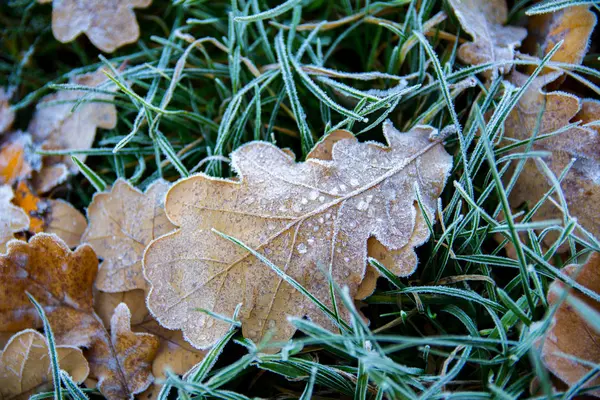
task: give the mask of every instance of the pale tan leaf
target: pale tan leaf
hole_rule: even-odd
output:
[[[10,108],[9,99],[10,101],[10,94],[5,88],[0,88],[0,135],[10,130],[14,121],[15,115],[14,110]]]
[[[62,91],[45,96],[40,103],[27,130],[32,136],[35,143],[39,143],[45,149],[61,150],[65,149],[86,150],[90,148],[93,143],[97,128],[111,129],[115,127],[117,119],[116,107],[109,103],[115,96],[99,93],[92,93],[76,90],[60,90]],[[101,68],[95,72],[76,76],[70,79],[70,83],[95,88],[108,81]],[[73,174],[79,170],[69,157],[58,156],[56,157],[45,157],[44,165],[52,165],[60,163],[67,165]],[[116,85],[101,86],[101,90],[116,91]],[[72,112],[73,107],[87,94],[86,100]],[[77,156],[82,162],[86,159],[85,155]],[[48,102],[61,102],[61,104],[55,104],[47,105]],[[92,100],[99,100],[104,102],[96,102]]]
[[[51,365],[48,346],[45,337],[35,330],[27,329],[16,334],[10,339],[0,357],[0,396],[3,400],[16,399],[27,399],[33,394],[46,390],[52,390],[53,386]],[[89,365],[79,348],[67,346],[56,346],[56,352],[60,368],[65,371],[78,383],[83,382],[89,373]]]
[[[227,323],[190,310],[201,308],[231,317],[238,302],[243,304],[241,318],[244,335],[258,342],[269,329],[276,330],[273,340],[288,340],[295,330],[286,320],[289,315],[307,316],[326,327],[332,324],[311,302],[280,278],[267,266],[243,249],[217,235],[213,229],[235,237],[264,255],[326,304],[331,304],[327,279],[318,268],[329,269],[335,281],[348,287],[352,296],[356,294],[366,270],[367,240],[374,235],[388,250],[399,250],[408,244],[415,228],[415,186],[419,187],[425,206],[433,209],[451,167],[451,159],[439,142],[431,142],[428,136],[436,131],[432,127],[419,126],[407,133],[400,133],[387,121],[383,126],[388,147],[373,142],[359,143],[354,137],[338,141],[333,147],[333,161],[310,159],[303,163],[295,163],[291,157],[273,145],[262,142],[253,142],[241,147],[232,154],[232,166],[240,177],[239,181],[217,179],[201,174],[180,181],[168,191],[166,203],[167,216],[181,229],[151,242],[144,256],[144,272],[151,285],[148,301],[150,311],[162,325],[170,329],[182,329],[186,338],[197,347],[211,346],[229,327]]]
[[[552,57],[551,61],[580,65],[587,52],[589,45],[591,34],[596,24],[597,20],[596,14],[589,10],[589,6],[575,6],[567,7],[555,12],[536,15],[530,18],[528,26],[529,35],[526,42],[527,46],[533,54],[542,57],[549,53],[556,44],[562,40],[563,44]],[[529,66],[529,73],[533,72],[536,66]],[[547,74],[551,70],[547,68],[542,72]]]
[[[59,164],[43,165],[40,171],[34,172],[32,176],[32,184],[36,191],[41,194],[46,193],[66,181],[69,175],[69,169],[64,163],[57,163]]]
[[[524,28],[512,26],[504,26],[507,18],[507,6],[505,0],[448,0],[464,30],[472,36],[473,42],[463,44],[459,47],[458,56],[462,62],[473,65],[490,62],[509,62],[513,60],[515,48],[520,46],[523,39],[527,36],[527,32]],[[498,71],[502,74],[511,70],[511,64],[504,64],[491,71]]]
[[[600,364],[600,333],[594,330],[579,314],[568,301],[564,301],[553,316],[550,328],[544,338],[542,350],[542,359],[546,367],[559,378],[569,385],[573,385],[591,371],[591,367],[567,358],[557,353],[564,353],[588,361],[593,364]],[[564,268],[563,272],[573,278],[579,283],[592,291],[600,294],[600,253],[594,253],[583,266],[575,265],[570,265]],[[561,299],[565,285],[556,279],[550,286],[548,294],[548,302],[552,305]],[[572,288],[569,295],[575,297],[600,313],[600,304],[592,299]],[[600,376],[590,380],[584,387],[600,385]],[[592,395],[600,398],[600,390],[595,390]]]
[[[122,303],[117,306],[111,319],[110,332],[110,341],[100,341],[85,352],[94,376],[98,379],[98,387],[104,396],[111,399],[133,398],[133,396],[146,390],[153,380],[151,366],[159,346],[159,339],[153,335],[145,333],[135,333],[131,331],[130,322],[131,314],[126,304]],[[114,373],[117,368],[121,374]]]
[[[0,253],[6,252],[6,243],[10,240],[14,238],[14,233],[25,230],[29,227],[29,218],[23,209],[12,204],[11,201],[14,195],[10,186],[2,185],[0,188]]]
[[[0,331],[13,332],[28,328],[37,328],[41,326],[40,318],[26,294],[27,291],[42,304],[54,332],[57,344],[85,347],[91,375],[99,378],[105,385],[100,385],[101,393],[110,400],[129,398],[145,389],[151,379],[150,364],[156,352],[152,344],[158,345],[158,340],[145,335],[139,340],[128,331],[129,310],[120,310],[113,326],[117,333],[110,335],[93,309],[92,286],[96,276],[98,260],[90,246],[83,245],[72,251],[55,235],[42,233],[32,237],[29,242],[9,241],[7,254],[0,256]],[[147,362],[138,364],[136,360]]]
[[[543,159],[555,176],[559,176],[574,157],[575,162],[561,183],[561,187],[565,195],[569,211],[583,227],[600,238],[600,211],[596,205],[600,203],[600,135],[593,129],[579,126],[562,133],[537,141],[532,145],[532,150],[550,151],[552,155]],[[510,114],[505,123],[505,137],[520,140],[529,139],[536,128],[538,119],[542,112],[538,136],[551,133],[563,127],[576,118],[582,103],[577,97],[563,92],[543,93],[542,88],[560,76],[560,72],[551,72],[535,80]],[[515,208],[526,201],[531,208],[552,187],[551,182],[534,160],[528,159],[510,196],[511,205]],[[546,201],[534,216],[534,220],[563,219],[563,212],[550,201]],[[520,87],[528,77],[515,71],[511,75],[511,82]],[[547,235],[546,240],[552,240],[555,236]],[[515,151],[524,151],[524,145]],[[557,198],[556,203],[560,204]]]
[[[160,341],[160,346],[152,365],[152,373],[157,378],[165,378],[167,370],[179,375],[183,374],[203,359],[205,352],[194,348],[184,340],[181,331],[171,331],[160,326],[147,311],[145,300],[145,292],[141,290],[132,290],[127,292],[113,293],[97,292],[95,299],[95,308],[98,314],[103,320],[112,314],[117,305],[121,302],[125,303],[132,312],[131,326],[133,331],[154,334]],[[155,383],[154,386],[162,386]]]
[[[90,223],[82,239],[84,242],[88,242],[100,257],[104,260],[101,265],[96,283],[96,287],[100,290],[108,292],[122,292],[134,289],[145,289],[147,285],[142,272],[142,257],[146,246],[154,239],[174,229],[164,213],[164,198],[169,186],[168,182],[161,180],[157,180],[143,193],[131,186],[126,180],[118,179],[110,191],[95,194],[87,212]]]
[[[52,30],[56,39],[64,43],[72,41],[83,32],[97,48],[105,52],[111,52],[124,45],[136,42],[139,37],[139,27],[133,9],[148,7],[153,0],[95,0],[91,2],[87,0],[54,0],[52,14]],[[46,3],[52,0],[37,0],[41,3]]]
[[[87,222],[83,214],[69,203],[60,199],[58,200],[49,200],[50,211],[46,219],[46,226],[44,231],[48,233],[54,233],[64,240],[67,245],[72,248],[79,245],[81,237],[87,226]]]

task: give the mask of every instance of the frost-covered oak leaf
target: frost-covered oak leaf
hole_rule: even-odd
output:
[[[153,0],[38,0],[39,3],[52,3],[52,30],[56,39],[63,43],[71,42],[83,32],[97,48],[105,52],[111,52],[124,45],[136,42],[140,36],[139,28],[133,8],[147,8]]]
[[[87,211],[89,226],[81,240],[90,244],[94,250],[103,260],[99,270],[96,286],[99,290],[110,292],[122,292],[135,289],[143,289],[147,287],[142,270],[142,258],[145,248],[151,241],[175,228],[166,217],[164,210],[164,198],[169,186],[168,182],[161,180],[156,181],[143,193],[124,180],[118,179],[110,191],[97,193],[94,197]]]
[[[11,201],[14,195],[12,188],[7,185],[2,185],[0,188],[0,253],[6,252],[6,243],[14,238],[14,233],[26,230],[29,226],[29,218],[23,209],[12,204]]]
[[[150,335],[134,334],[128,331],[129,312],[124,305],[117,315],[113,333],[109,334],[93,307],[93,283],[96,276],[98,261],[90,246],[83,245],[72,251],[55,235],[41,233],[32,237],[28,243],[14,240],[8,243],[7,254],[0,254],[0,331],[14,332],[24,329],[41,327],[41,321],[33,305],[25,293],[29,292],[42,305],[54,332],[57,344],[70,346],[85,347],[91,375],[98,379],[100,392],[109,400],[126,399],[145,390],[152,380],[150,366],[158,347],[158,340]]]
[[[32,135],[34,143],[40,144],[44,149],[59,150],[71,149],[76,150],[88,150],[94,142],[97,128],[111,129],[116,126],[117,118],[116,107],[110,102],[115,96],[105,93],[91,93],[81,90],[61,90],[56,93],[45,96],[39,104],[28,127],[28,132]],[[108,80],[101,68],[95,72],[76,76],[70,79],[69,83],[71,84],[101,89],[105,91],[115,91],[117,86],[110,84],[105,84]],[[44,167],[63,164],[67,166],[71,173],[78,173],[78,168],[68,156],[46,156],[44,160]],[[86,155],[80,155],[79,160],[84,161]],[[50,186],[47,182],[42,184],[46,189]],[[73,109],[81,98],[83,102]]]
[[[565,196],[570,214],[576,218],[581,225],[595,236],[600,238],[600,210],[597,206],[600,202],[600,134],[591,127],[576,126],[558,134],[534,141],[531,150],[551,152],[543,160],[557,178],[574,159],[574,163],[561,182],[561,187]],[[600,119],[600,109],[593,100],[581,100],[573,95],[562,92],[543,92],[544,87],[561,76],[561,72],[552,72],[535,79],[509,115],[505,123],[505,135],[507,139],[521,141],[530,139],[539,125],[538,137],[552,133],[577,120],[585,119],[589,122]],[[515,208],[526,201],[531,208],[553,187],[552,181],[544,172],[538,161],[530,158],[525,163],[510,197],[511,203]],[[563,219],[563,211],[554,204],[560,204],[559,200],[549,201],[544,202],[534,216],[533,220]],[[518,86],[522,86],[527,79],[526,75],[513,70],[509,81]],[[520,152],[525,150],[524,145],[514,150]],[[554,240],[554,235],[546,235],[547,240]]]
[[[198,348],[210,346],[227,331],[229,324],[193,310],[200,308],[231,317],[237,304],[242,303],[241,318],[244,336],[259,342],[268,330],[275,330],[274,340],[288,340],[296,330],[285,320],[289,315],[306,316],[325,326],[332,326],[330,321],[306,298],[250,253],[214,232],[218,231],[236,238],[262,254],[326,304],[331,305],[328,281],[322,270],[329,270],[336,283],[348,287],[351,296],[355,296],[365,274],[368,238],[375,237],[389,250],[401,249],[408,243],[415,228],[416,211],[415,206],[417,187],[426,207],[433,208],[451,168],[451,158],[440,143],[430,141],[429,136],[436,131],[432,127],[420,126],[401,134],[387,121],[383,127],[388,146],[372,142],[360,143],[354,138],[340,140],[333,145],[331,161],[312,159],[297,164],[289,153],[265,142],[252,142],[237,149],[232,155],[232,165],[240,180],[223,180],[199,174],[176,183],[168,192],[165,206],[168,217],[179,229],[152,242],[144,255],[144,273],[151,286],[147,301],[150,311],[162,325],[169,329],[182,329],[187,340]]]
[[[569,301],[569,298],[575,298],[600,313],[600,304],[591,298],[575,289],[571,289],[566,301],[562,302],[553,316],[550,327],[543,341],[541,357],[546,367],[559,378],[570,386],[579,382],[583,377],[591,372],[590,364],[600,364],[600,333],[583,318],[576,305]],[[594,253],[583,266],[571,265],[565,267],[562,271],[593,292],[600,294],[600,253]],[[548,301],[552,306],[562,299],[563,291],[568,289],[561,281],[556,280],[549,286]],[[587,381],[584,387],[600,385],[600,377],[596,377]],[[567,354],[571,356],[589,362],[579,362],[566,358],[562,353]],[[589,394],[600,397],[600,390],[597,389]]]
[[[45,336],[32,329],[28,329],[13,335],[0,354],[0,398],[4,400],[28,399],[32,395],[44,391],[53,390],[52,372],[48,345]],[[82,383],[88,375],[89,369],[88,363],[79,348],[70,346],[56,346],[56,353],[60,368],[69,374],[75,382]]]
[[[504,26],[508,15],[506,0],[448,0],[455,14],[464,30],[472,36],[474,41],[460,45],[458,55],[462,62],[473,65],[491,62],[499,63],[513,61],[515,48],[519,46],[528,33],[525,28],[510,26]],[[502,73],[510,71],[512,65],[506,64],[493,69]]]

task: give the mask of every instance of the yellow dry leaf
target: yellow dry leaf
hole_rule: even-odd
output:
[[[41,391],[52,390],[53,386],[51,366],[48,345],[45,337],[35,330],[27,329],[16,334],[10,339],[0,356],[0,398],[4,400],[17,399],[27,399],[32,395]],[[56,346],[56,352],[60,368],[69,374],[75,382],[80,383],[84,381],[89,372],[89,365],[79,348],[68,346]]]
[[[167,216],[181,229],[153,241],[144,254],[144,273],[152,288],[148,296],[148,307],[159,323],[169,329],[181,329],[190,343],[199,348],[210,346],[227,331],[229,324],[192,310],[198,307],[231,317],[238,302],[243,304],[241,318],[244,336],[259,342],[268,330],[276,330],[273,340],[288,340],[296,330],[286,321],[288,315],[307,316],[323,326],[331,326],[331,322],[306,298],[250,253],[215,233],[213,229],[235,237],[261,253],[326,304],[331,305],[328,281],[320,269],[330,270],[336,283],[349,287],[350,295],[354,297],[365,273],[368,238],[374,236],[389,250],[401,249],[408,243],[415,228],[416,212],[414,204],[418,187],[426,207],[433,208],[451,168],[451,158],[440,143],[429,141],[429,135],[436,132],[432,127],[419,126],[406,133],[399,133],[388,120],[383,126],[388,147],[373,142],[360,143],[354,138],[339,140],[333,147],[333,161],[311,159],[297,164],[290,155],[269,143],[253,142],[239,148],[232,155],[232,168],[240,175],[240,180],[223,180],[200,174],[180,181],[169,190],[166,201]]]
[[[86,220],[82,213],[69,203],[63,200],[52,200],[40,198],[36,195],[25,181],[20,181],[15,192],[15,198],[13,202],[24,210],[29,217],[30,221],[28,230],[33,233],[38,233],[43,232],[50,233],[54,233],[67,243],[68,247],[76,247],[80,242],[81,237],[87,226]]]
[[[39,167],[39,157],[32,150],[32,143],[31,136],[22,132],[15,132],[7,137],[0,145],[0,184],[5,184],[12,185],[18,180],[28,178],[31,174],[33,169]]]
[[[589,6],[567,7],[555,12],[536,15],[530,18],[528,26],[529,35],[526,43],[533,53],[542,57],[549,53],[556,44],[563,39],[564,43],[552,57],[552,61],[579,65],[587,52],[592,31],[596,24],[597,18],[593,12],[589,10]],[[536,66],[529,66],[529,73],[533,72]],[[547,73],[551,70],[546,68],[543,73]]]
[[[136,42],[139,37],[139,28],[133,8],[141,8],[148,7],[153,0],[38,0],[39,4],[52,2],[53,6],[52,13],[52,30],[56,39],[64,43],[72,41],[83,32],[97,48],[105,52],[111,52],[124,45]]]
[[[131,326],[133,331],[154,334],[160,341],[160,346],[152,365],[152,373],[157,378],[166,378],[166,371],[168,370],[176,374],[182,375],[203,359],[205,352],[194,348],[184,340],[181,331],[171,331],[160,326],[148,312],[145,302],[146,294],[142,289],[118,293],[97,292],[95,298],[95,308],[97,313],[103,321],[108,320],[119,303],[125,303],[131,311]]]
[[[15,115],[14,110],[10,108],[9,101],[11,96],[9,92],[3,88],[0,88],[0,134],[4,133],[10,130],[14,121]]]
[[[72,251],[55,235],[41,233],[32,237],[29,242],[15,241],[9,242],[6,254],[0,256],[0,331],[15,332],[23,329],[40,327],[41,321],[25,292],[31,293],[44,308],[58,344],[85,347],[91,374],[99,380],[99,387],[103,395],[110,400],[129,398],[146,389],[151,380],[150,365],[158,346],[158,340],[148,335],[134,334],[129,331],[129,312],[124,304],[113,319],[113,335],[109,335],[101,320],[94,311],[92,286],[96,276],[98,260],[90,246],[83,245]]]
[[[86,150],[92,146],[96,133],[97,128],[111,129],[115,127],[117,120],[116,107],[112,104],[105,102],[113,100],[114,96],[101,93],[90,93],[86,98],[90,100],[81,104],[72,112],[73,108],[82,97],[88,92],[76,90],[60,90],[62,91],[45,96],[38,105],[28,129],[35,143],[39,143],[43,149],[61,150],[65,149]],[[101,90],[116,91],[116,85],[103,85],[108,79],[101,68],[95,72],[77,76],[70,79],[69,83],[94,88],[102,85]],[[64,156],[44,157],[44,166],[60,164],[62,163],[69,167],[71,173],[75,173],[79,170],[69,157]],[[50,102],[61,102],[61,104],[46,105]],[[78,156],[81,161],[85,160],[85,155]],[[95,98],[104,102],[94,102]]]
[[[459,47],[458,56],[461,61],[472,65],[491,62],[509,62],[513,60],[515,50],[527,36],[527,32],[524,28],[512,26],[503,26],[507,18],[507,5],[505,0],[448,0],[464,30],[472,36],[473,42],[463,44]],[[491,73],[487,73],[488,76],[498,71],[502,74],[510,71],[511,65],[505,64],[493,69]]]
[[[544,338],[542,350],[542,359],[546,367],[559,378],[569,385],[573,385],[591,371],[591,367],[566,358],[559,353],[564,353],[587,361],[592,364],[600,364],[600,333],[587,323],[568,301],[564,301],[553,316],[550,328]],[[564,268],[563,272],[573,278],[588,289],[600,294],[600,253],[594,253],[583,266],[575,265],[570,265]],[[550,286],[548,294],[548,302],[552,305],[561,299],[565,285],[556,279]],[[585,303],[600,313],[600,303],[572,288],[569,295]],[[600,385],[600,376],[586,382],[585,387],[590,386]],[[600,398],[600,390],[595,390],[591,394]]]
[[[133,398],[133,395],[140,393],[147,389],[153,381],[153,376],[151,372],[151,366],[159,346],[159,339],[153,335],[145,333],[135,333],[131,331],[130,322],[131,314],[126,304],[122,303],[117,306],[111,319],[110,330],[110,341],[104,340],[97,341],[85,352],[94,376],[99,380],[97,386],[103,395],[110,399],[120,399]]]
[[[535,141],[531,150],[550,151],[552,155],[543,159],[555,176],[559,177],[574,157],[576,160],[561,184],[567,203],[570,214],[575,217],[582,226],[597,237],[600,237],[600,211],[596,206],[600,201],[600,135],[594,129],[578,126],[548,138]],[[540,113],[542,113],[538,136],[551,133],[567,125],[579,113],[582,102],[575,96],[562,92],[543,93],[542,88],[559,77],[561,72],[552,72],[538,78],[534,81],[507,118],[505,125],[505,134],[507,138],[519,140],[529,139],[535,130]],[[527,160],[514,188],[510,195],[511,204],[516,207],[525,202],[532,208],[552,186],[551,181],[534,159]],[[549,200],[534,215],[534,220],[563,219],[562,211]],[[522,86],[528,77],[515,71],[511,75],[511,82],[518,86]],[[514,151],[524,151],[525,146],[521,146]],[[547,240],[553,240],[552,235],[548,235]]]
[[[110,191],[96,194],[88,208],[87,213],[90,223],[82,240],[90,244],[95,251],[103,260],[99,270],[96,286],[99,290],[109,292],[122,292],[134,289],[145,289],[147,285],[142,272],[142,256],[147,245],[156,238],[174,229],[164,213],[164,198],[169,186],[168,182],[161,180],[157,180],[143,193],[136,189],[125,180],[118,179]]]
[[[10,240],[14,238],[14,233],[26,230],[29,226],[29,219],[25,211],[11,203],[11,201],[14,195],[10,186],[2,185],[0,188],[0,253],[6,252],[6,243]]]

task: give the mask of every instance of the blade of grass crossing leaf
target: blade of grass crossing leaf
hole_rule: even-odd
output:
[[[62,370],[61,369],[60,373],[62,381],[70,395],[73,399],[80,400],[88,400],[89,398],[77,384],[73,380],[66,371]]]
[[[71,156],[72,161],[76,164],[79,169],[97,191],[101,192],[105,190],[107,186],[106,182],[90,168],[76,157],[75,156]]]

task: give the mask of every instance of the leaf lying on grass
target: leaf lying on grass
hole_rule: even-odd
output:
[[[0,188],[0,253],[6,252],[6,243],[10,240],[14,238],[14,233],[22,231],[27,229],[29,225],[29,218],[23,209],[12,204],[11,201],[14,195],[10,186],[2,185]]]
[[[431,127],[419,126],[407,133],[400,133],[387,122],[383,127],[389,148],[376,143],[360,143],[354,138],[343,139],[333,145],[332,161],[311,159],[297,164],[289,154],[268,143],[253,142],[241,147],[232,154],[232,165],[241,180],[223,180],[200,174],[178,182],[168,192],[166,202],[167,215],[180,229],[151,243],[144,256],[144,272],[152,287],[148,297],[148,308],[161,324],[170,329],[182,329],[187,339],[197,347],[208,347],[227,331],[229,324],[192,310],[199,308],[230,317],[237,304],[243,302],[241,317],[244,336],[259,342],[269,330],[275,330],[274,340],[288,340],[296,330],[286,320],[288,315],[308,316],[322,325],[331,327],[331,323],[314,304],[248,252],[216,234],[213,229],[235,237],[261,253],[325,304],[331,305],[328,281],[321,269],[329,272],[338,284],[348,286],[353,297],[365,275],[368,238],[374,235],[388,250],[398,250],[407,245],[414,230],[417,211],[415,185],[419,188],[425,206],[433,209],[451,166],[451,159],[440,143],[430,141],[428,136],[436,131]]]
[[[94,250],[103,260],[100,266],[96,283],[98,289],[107,292],[122,292],[134,289],[146,289],[147,285],[142,272],[142,259],[145,248],[154,239],[174,229],[165,214],[163,200],[170,184],[163,180],[157,180],[143,193],[131,186],[127,181],[121,179],[116,181],[110,191],[96,194],[87,210],[89,226],[81,240],[90,244]]]
[[[4,133],[10,130],[14,121],[15,117],[14,110],[11,109],[9,104],[10,94],[6,89],[0,87],[0,134]]]
[[[27,399],[32,395],[39,392],[52,389],[53,385],[48,345],[45,337],[35,330],[27,329],[16,334],[11,338],[0,355],[0,396],[3,400],[14,399]],[[60,368],[66,372],[75,382],[80,383],[85,380],[89,372],[89,366],[81,350],[71,346],[57,346],[56,351]]]
[[[572,289],[564,301],[559,306],[552,319],[551,326],[544,339],[542,350],[542,360],[548,369],[567,384],[573,385],[592,370],[591,364],[600,365],[600,330],[592,325],[582,316],[585,312],[578,303],[583,303],[596,312],[595,316],[590,316],[597,319],[600,314],[600,304],[587,296]],[[565,267],[562,271],[590,290],[600,294],[600,253],[594,253],[583,266],[571,265]],[[551,284],[548,293],[548,301],[551,305],[556,303],[563,298],[563,292],[567,289],[563,283],[557,280]],[[587,382],[585,387],[589,386],[600,385],[600,377],[596,377]],[[569,356],[590,362],[587,365],[574,359],[568,359]],[[600,398],[600,390],[596,390],[590,393]]]
[[[600,134],[591,128],[578,126],[558,134],[538,140],[531,146],[532,150],[550,151],[551,155],[542,159],[557,178],[575,157],[576,159],[561,184],[570,213],[577,218],[579,223],[596,236],[600,235],[600,211],[596,206],[600,201]],[[586,118],[599,120],[600,114],[590,117],[589,112],[594,112],[590,100],[581,100],[574,96],[563,92],[544,93],[542,88],[560,76],[561,72],[552,72],[541,77],[536,78],[510,114],[505,123],[506,137],[522,141],[530,139],[538,126],[538,120],[541,114],[538,136],[552,133],[569,124],[570,120],[576,120],[582,104],[585,104]],[[532,208],[552,186],[551,179],[543,171],[540,161],[529,159],[525,163],[510,197],[511,205],[515,208],[526,201]],[[563,211],[547,200],[534,215],[533,220],[563,219]],[[511,82],[520,87],[528,77],[514,70],[510,78]],[[514,151],[523,151],[525,144]],[[551,234],[547,239],[553,239]]]
[[[52,30],[56,39],[64,43],[72,41],[83,32],[96,47],[105,52],[112,52],[119,47],[137,41],[139,37],[139,29],[133,8],[141,8],[148,7],[153,0],[95,0],[91,2],[84,0],[38,0],[39,3],[52,3]]]
[[[29,242],[13,241],[9,243],[7,254],[0,256],[0,329],[10,332],[39,327],[41,322],[26,293],[30,293],[43,306],[58,344],[87,348],[86,356],[90,364],[91,375],[99,380],[99,389],[105,397],[112,400],[127,398],[146,389],[151,381],[150,364],[155,355],[159,344],[157,339],[150,335],[132,334],[129,330],[129,312],[125,305],[118,307],[112,321],[113,333],[109,334],[93,309],[92,286],[96,276],[98,260],[90,246],[82,245],[72,252],[57,236],[42,233],[32,237]]]
[[[459,47],[458,56],[465,63],[474,65],[489,62],[509,62],[513,60],[515,50],[527,35],[527,30],[520,27],[504,26],[508,12],[505,0],[448,0],[464,30],[474,38],[472,42],[463,44]],[[498,71],[502,74],[510,71],[511,65],[502,65],[491,71]]]

